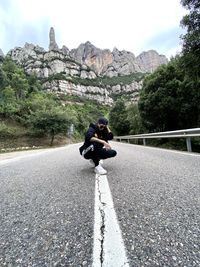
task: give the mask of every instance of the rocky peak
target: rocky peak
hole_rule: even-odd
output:
[[[152,72],[158,67],[163,64],[167,64],[168,60],[167,59],[164,55],[160,55],[154,50],[150,50],[146,52],[142,52],[136,59],[136,61],[142,72]]]
[[[141,72],[152,72],[159,66],[168,62],[167,58],[163,55],[159,55],[156,51],[152,50],[145,52],[143,52],[137,57],[131,52],[123,50],[121,51],[115,47],[111,53],[108,49],[101,50],[89,42],[85,42],[87,43],[82,44],[76,49],[71,50],[70,55],[74,59],[82,64],[86,64],[92,69],[99,75],[105,75],[110,77],[122,75],[128,75],[132,73]]]
[[[0,47],[0,57],[4,57],[4,54],[2,50],[1,49]]]
[[[113,54],[115,60],[118,60],[122,58],[127,57],[128,61],[131,57],[131,59],[135,59],[135,55],[131,52],[124,50],[121,51],[119,50],[115,47],[113,50],[112,54]]]
[[[64,44],[62,48],[61,51],[64,55],[69,55],[69,50]]]
[[[123,50],[121,51],[116,48],[114,48],[112,54],[113,60],[112,64],[108,65],[106,69],[104,71],[104,75],[110,76],[110,77],[114,76],[123,75],[127,75],[135,72],[139,72],[140,70],[140,69],[135,62],[135,55],[132,53],[128,51]]]
[[[29,43],[25,43],[24,47],[15,47],[15,48],[10,50],[7,55],[9,56],[18,63],[23,65],[28,63],[30,61],[28,60],[33,60],[37,61],[37,59],[41,58],[45,52],[44,48],[40,47],[37,44],[36,46],[33,44]]]
[[[59,50],[59,48],[55,40],[55,32],[53,27],[50,28],[49,37],[49,51],[54,50]]]
[[[98,48],[97,48],[89,42],[87,42],[82,44],[76,49],[71,50],[70,54],[72,58],[76,59],[79,62],[83,64],[83,63],[87,65],[93,69],[97,74],[100,74],[107,65],[111,64],[113,60],[112,54],[109,49],[102,50]]]

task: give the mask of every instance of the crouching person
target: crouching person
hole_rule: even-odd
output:
[[[113,134],[110,130],[108,126],[108,120],[104,118],[100,118],[96,124],[91,123],[87,132],[85,136],[85,141],[83,145],[79,148],[80,152],[80,153],[85,159],[89,159],[92,164],[93,164],[95,173],[100,174],[102,175],[107,173],[107,172],[102,166],[103,160],[108,158],[115,157],[117,153],[116,151],[112,149],[110,143],[109,145],[108,140],[112,140],[113,138]]]

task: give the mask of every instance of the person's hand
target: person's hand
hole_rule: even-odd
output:
[[[109,143],[105,142],[104,145],[105,149],[107,150],[111,149],[111,145]]]
[[[107,128],[108,133],[111,132],[110,127],[109,129],[108,125],[106,125],[106,130]]]

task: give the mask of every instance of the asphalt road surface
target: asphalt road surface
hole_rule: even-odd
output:
[[[95,199],[95,175],[89,163],[80,156],[78,151],[79,143],[61,148],[39,151],[0,155],[0,267],[30,267],[92,266],[96,267],[93,253],[94,249]],[[108,170],[107,179],[112,197],[115,211],[127,257],[129,266],[151,266],[200,266],[200,154],[179,152],[113,142],[111,146],[119,152],[115,158],[104,161],[104,167]],[[112,266],[103,262],[106,252],[101,254],[101,261],[99,266],[108,267]],[[117,265],[113,267],[120,267],[121,263]]]

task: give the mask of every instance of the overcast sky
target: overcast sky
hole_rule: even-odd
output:
[[[114,47],[123,50],[131,51],[137,56],[143,51],[154,49],[160,54],[164,54],[169,58],[181,49],[180,35],[184,33],[184,29],[180,28],[180,22],[186,11],[181,5],[179,0],[58,0],[54,1],[48,0],[0,0],[0,47],[5,54],[11,49],[17,46],[23,47],[26,42],[38,45],[48,50],[49,40],[49,30],[52,25],[55,30],[57,44],[60,48],[65,44],[69,49],[76,48],[82,43],[89,41],[94,45],[102,49],[109,49],[112,51]]]

